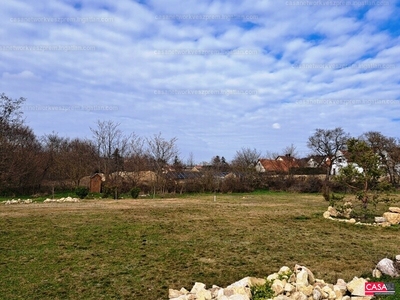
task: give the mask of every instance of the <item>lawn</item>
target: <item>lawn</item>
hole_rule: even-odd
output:
[[[80,203],[41,203],[0,206],[0,299],[168,299],[168,288],[191,288],[195,282],[225,286],[247,276],[265,277],[285,265],[292,267],[296,264],[302,264],[311,269],[317,277],[333,283],[339,278],[350,280],[355,276],[370,274],[376,263],[382,258],[400,254],[399,239],[400,230],[399,226],[388,228],[357,226],[328,220],[321,217],[328,204],[320,195],[279,193],[255,194],[217,195],[215,202],[213,195],[196,195],[172,199],[85,200]]]

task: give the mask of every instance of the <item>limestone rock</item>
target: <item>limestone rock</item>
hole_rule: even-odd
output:
[[[196,299],[199,300],[211,300],[212,298],[211,292],[208,290],[203,289],[199,290],[196,294]]]
[[[309,298],[306,295],[298,291],[296,292],[294,292],[290,297],[291,300],[306,300]]]
[[[342,279],[338,279],[336,284],[334,286],[334,290],[337,290],[341,292],[342,296],[344,296],[345,295],[347,290],[347,286],[346,282]]]
[[[233,295],[228,298],[230,300],[250,300],[250,298],[248,296],[244,295]]]
[[[313,292],[313,288],[314,289],[312,285],[307,285],[309,286],[301,286],[299,289],[300,292],[307,296],[311,296]]]
[[[375,222],[378,223],[382,223],[387,222],[387,219],[383,217],[375,217]]]
[[[298,283],[297,281],[300,280],[299,284],[305,283],[305,285],[310,284],[314,284],[315,282],[315,278],[312,272],[307,268],[303,266],[297,265],[295,265],[296,279],[296,284]],[[304,270],[306,275],[305,276],[303,272]],[[300,272],[302,274],[299,276]]]
[[[391,223],[389,222],[385,222],[381,223],[381,226],[384,227],[390,227],[391,225]]]
[[[320,289],[315,288],[313,291],[313,300],[319,300],[323,299],[322,293]]]
[[[180,291],[172,289],[169,289],[169,296],[170,300],[172,298],[177,298],[183,295],[186,295]]]
[[[385,258],[378,262],[376,268],[384,274],[388,275],[392,277],[396,277],[400,276],[400,275],[396,269],[393,261],[387,258]]]
[[[400,214],[400,208],[398,207],[389,207],[389,211],[391,212]]]
[[[329,211],[325,211],[323,214],[324,219],[325,218],[327,218],[331,217],[330,212]]]
[[[202,283],[196,282],[192,288],[190,292],[191,293],[195,294],[202,290],[204,290],[206,287],[206,285]]]
[[[250,285],[251,283],[250,288],[251,286],[260,285],[264,285],[266,282],[267,281],[263,278],[250,277]]]
[[[284,287],[284,291],[287,292],[291,293],[294,289],[295,291],[295,287],[289,283],[286,283]]]
[[[350,293],[355,296],[364,296],[365,294],[365,282],[368,282],[363,278],[354,277],[353,280],[348,283],[347,284],[347,288]]]
[[[291,273],[291,269],[289,267],[285,266],[281,267],[278,273],[279,275],[283,275],[289,273]]]
[[[372,276],[376,278],[380,278],[382,277],[382,273],[379,269],[375,268],[372,272]]]
[[[330,216],[335,217],[339,216],[338,215],[338,213],[336,209],[337,208],[335,208],[331,206],[329,206],[327,211],[330,213]]]
[[[272,273],[274,274],[270,274],[267,278],[268,281],[273,282],[274,280],[279,278],[279,274],[277,273]]]
[[[297,271],[296,278],[296,286],[299,287],[304,286],[308,286],[309,284],[308,279],[308,275],[306,270],[302,270],[298,272]]]
[[[400,213],[386,212],[383,215],[383,217],[387,219],[388,222],[392,225],[399,224],[400,222]]]
[[[292,299],[284,295],[280,295],[278,296],[273,298],[273,300],[290,300]]]
[[[282,281],[278,279],[276,279],[275,281],[274,279],[273,285],[272,283],[271,289],[274,291],[275,295],[279,295],[280,294],[284,291],[285,283]]]

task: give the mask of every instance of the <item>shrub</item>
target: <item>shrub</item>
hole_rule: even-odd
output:
[[[80,199],[84,199],[89,193],[89,189],[85,187],[81,186],[75,189],[75,193]]]
[[[270,299],[274,296],[274,292],[271,287],[271,282],[267,281],[266,282],[264,285],[255,285],[251,287],[251,291],[252,299],[255,300],[265,300]]]
[[[113,185],[105,185],[103,189],[103,198],[109,198],[118,199],[120,195],[120,191],[117,186]]]
[[[140,192],[140,188],[136,187],[135,187],[131,189],[130,192],[131,197],[134,199],[138,198]]]

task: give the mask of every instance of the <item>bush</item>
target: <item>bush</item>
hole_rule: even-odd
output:
[[[130,190],[130,194],[133,199],[137,199],[139,195],[140,191],[140,188],[136,187],[135,187]]]
[[[265,281],[267,282],[263,285],[256,285],[251,287],[251,291],[252,299],[255,300],[265,300],[270,299],[274,296],[274,292],[271,287],[272,283],[268,281]]]
[[[75,193],[80,199],[84,199],[89,193],[89,189],[85,187],[81,186],[75,189]]]
[[[109,198],[118,199],[120,195],[120,191],[117,186],[113,185],[105,185],[103,189],[103,198]]]

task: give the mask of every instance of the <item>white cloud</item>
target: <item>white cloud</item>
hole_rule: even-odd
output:
[[[272,128],[276,129],[280,129],[281,127],[282,126],[278,123],[274,123],[272,126]]]
[[[2,4],[3,8],[0,12],[0,38],[4,45],[90,45],[96,47],[93,51],[0,51],[0,91],[15,97],[27,97],[27,104],[38,105],[61,104],[114,105],[120,109],[113,111],[25,112],[28,121],[38,135],[53,131],[70,136],[90,136],[89,128],[98,119],[110,119],[121,122],[122,129],[146,136],[162,131],[166,136],[178,136],[182,154],[193,151],[197,160],[209,160],[214,154],[230,158],[241,146],[255,147],[261,150],[278,151],[293,142],[301,153],[307,153],[306,140],[314,128],[330,128],[340,126],[356,136],[366,130],[381,130],[385,135],[396,136],[398,123],[390,121],[400,114],[400,105],[371,104],[374,99],[399,100],[400,39],[393,36],[384,24],[396,18],[395,7],[370,7],[365,16],[358,16],[358,10],[350,6],[336,7],[293,7],[270,1],[245,1],[238,3],[219,1],[192,1],[184,5],[176,1],[170,2],[148,1],[144,4],[125,0],[116,2],[87,0],[82,1],[82,8],[77,10],[67,1],[55,0],[49,6],[32,4],[22,1]],[[110,17],[114,21],[105,23],[11,23],[10,18],[27,16]],[[167,14],[215,14],[256,15],[254,28],[242,20],[160,20],[155,17]],[[203,49],[207,50],[246,49],[258,49],[259,55],[156,55],[154,50]],[[155,95],[154,90],[254,90],[256,95],[181,95],[175,94]],[[294,68],[294,64],[306,63],[337,64],[397,64],[391,68]],[[343,101],[337,104],[304,103],[304,100],[316,100],[333,99]],[[353,105],[343,104],[345,99],[354,101]],[[369,103],[358,103],[359,99],[370,99]],[[72,124],[66,120],[76,118]]]

